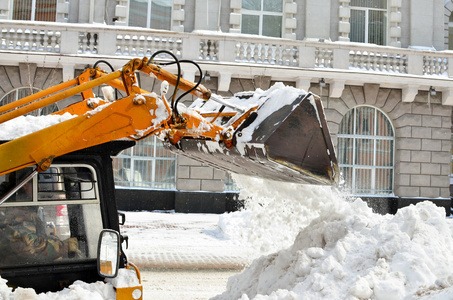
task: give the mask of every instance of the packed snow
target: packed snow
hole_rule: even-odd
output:
[[[55,125],[62,122],[70,119],[76,117],[76,115],[66,113],[62,115],[57,115],[35,116],[32,115],[20,116],[9,121],[0,124],[0,140],[10,140],[21,137],[40,130],[50,126]]]
[[[453,299],[453,222],[445,217],[445,210],[428,201],[400,209],[395,215],[378,215],[360,199],[346,199],[336,192],[322,187],[305,186],[277,183],[235,176],[236,181],[249,198],[253,208],[248,212],[238,212],[224,216],[220,224],[233,223],[225,228],[226,234],[233,238],[241,238],[255,245],[268,254],[260,257],[241,273],[230,278],[226,292],[212,299],[218,300],[235,299],[245,300],[282,299]],[[228,229],[240,223],[242,227],[237,227],[229,233]],[[297,232],[295,239],[291,242],[291,236]],[[277,250],[281,244],[283,249]]]

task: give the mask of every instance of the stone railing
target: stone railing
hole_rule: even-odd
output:
[[[182,33],[127,27],[58,23],[11,21],[0,21],[0,51],[17,52],[50,53],[65,55],[76,55],[134,57],[149,56],[159,50],[169,50],[179,58],[226,63],[238,65],[245,64],[299,68],[350,70],[362,72],[401,74],[453,78],[453,73],[449,67],[453,64],[453,52],[449,51],[436,52],[417,49],[406,49],[354,43],[298,41],[246,35],[241,35],[206,31],[189,33]],[[169,55],[163,54],[159,58],[165,58]]]

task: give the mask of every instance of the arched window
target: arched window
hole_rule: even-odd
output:
[[[389,195],[393,194],[394,161],[394,131],[391,123],[384,113],[373,107],[367,106],[358,106],[347,112],[340,124],[340,128],[338,136],[338,161],[341,172],[345,182],[344,188],[348,193],[356,195]]]
[[[13,90],[4,95],[0,100],[0,106],[2,106],[28,96],[40,91],[40,89],[33,87],[21,87]],[[31,115],[46,115],[54,112],[58,110],[58,108],[56,104],[51,104],[45,107],[34,111],[29,114]]]

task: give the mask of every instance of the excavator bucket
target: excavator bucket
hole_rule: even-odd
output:
[[[321,101],[318,97],[304,91],[290,88],[290,92],[285,88],[280,87],[268,92],[252,92],[235,95],[234,101],[247,107],[248,102],[259,101],[259,107],[235,130],[233,140],[234,147],[230,148],[220,146],[217,141],[195,139],[182,139],[178,146],[178,153],[226,171],[288,182],[311,184],[333,185],[338,181],[338,168],[335,153],[327,126]],[[213,107],[207,103],[194,108],[200,111],[205,107]]]

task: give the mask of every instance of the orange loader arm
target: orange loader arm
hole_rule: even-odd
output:
[[[0,175],[33,165],[37,166],[38,171],[46,171],[55,157],[74,151],[123,138],[138,140],[152,134],[164,132],[174,144],[183,137],[190,136],[212,139],[221,134],[223,128],[213,125],[200,116],[180,114],[176,116],[174,110],[165,98],[141,89],[138,85],[135,71],[140,71],[166,81],[173,85],[177,84],[178,76],[149,63],[146,57],[142,59],[132,59],[120,70],[108,74],[99,69],[88,68],[79,77],[49,88],[9,104],[0,107],[0,124],[79,93],[82,93],[82,100],[53,114],[71,113],[74,117],[68,120],[16,139],[7,142],[0,145]],[[94,95],[92,89],[103,84],[107,84],[126,92],[127,96],[112,102],[105,100],[99,100],[93,101]],[[179,77],[179,82],[177,88],[188,91],[200,98],[209,99],[211,94],[204,86],[198,85],[194,90],[195,84]],[[207,130],[194,132],[193,128],[199,128],[202,123]]]
[[[142,59],[132,59],[119,70],[108,73],[96,67],[86,69],[80,76],[14,102],[0,107],[0,124],[80,93],[81,100],[52,114],[70,114],[72,118],[24,136],[0,144],[0,176],[28,166],[36,165],[38,172],[47,170],[55,157],[111,141],[124,138],[139,140],[153,134],[166,141],[171,150],[223,170],[232,172],[288,182],[316,184],[333,184],[338,181],[338,166],[320,98],[305,91],[281,84],[264,91],[246,92],[227,100],[214,95],[205,87],[181,78],[180,62],[174,57],[178,67],[178,75],[173,74],[152,63],[146,57]],[[141,89],[136,76],[139,71],[162,80],[161,95]],[[107,85],[125,92],[126,96],[119,99],[99,99],[94,97],[93,88]],[[195,101],[190,109],[177,103],[188,92],[206,101]],[[165,95],[170,83],[176,88],[169,102]],[[177,90],[185,91],[175,100]]]

